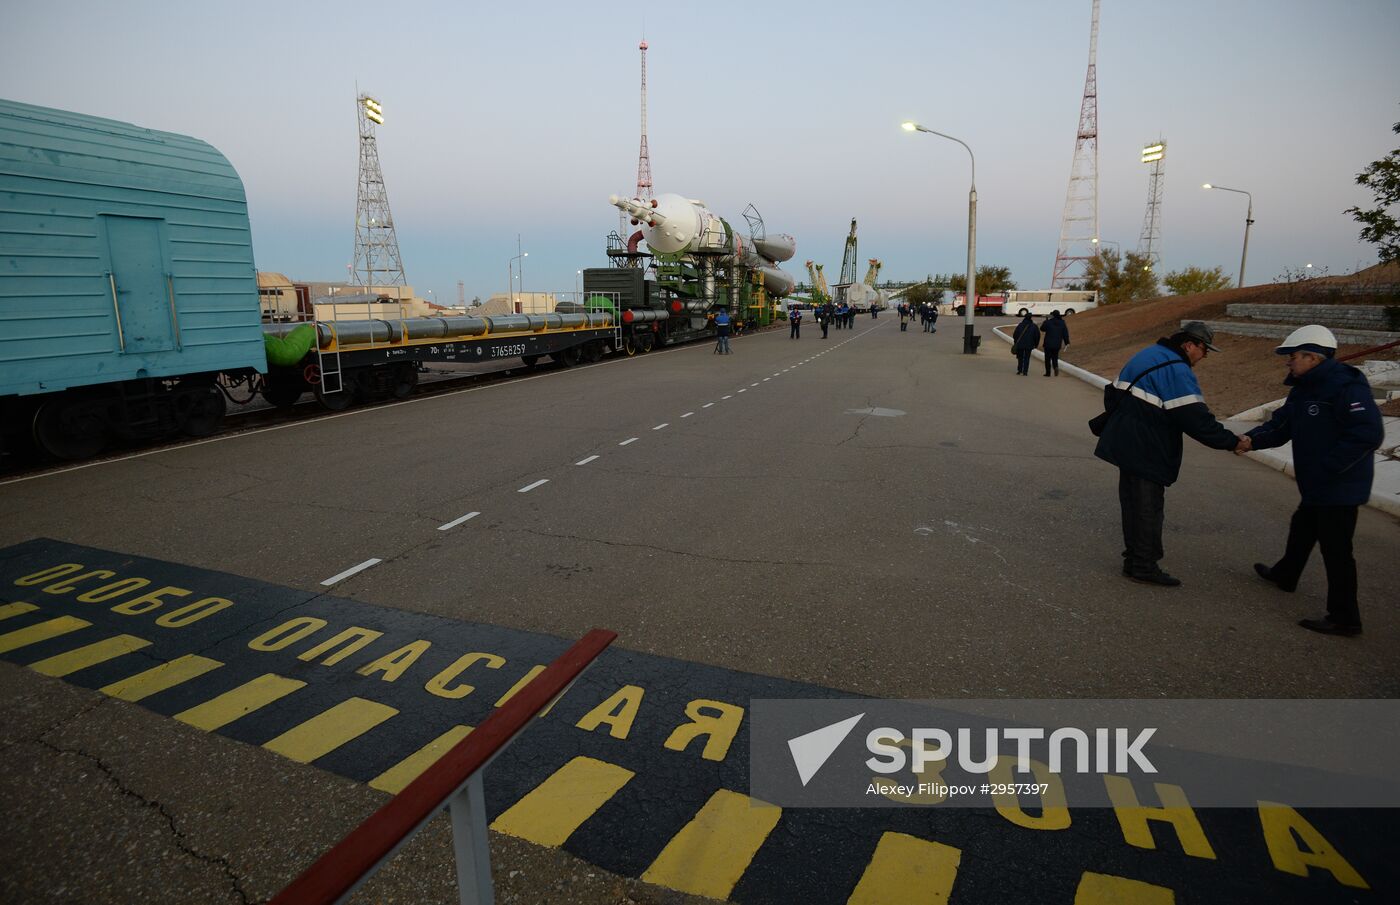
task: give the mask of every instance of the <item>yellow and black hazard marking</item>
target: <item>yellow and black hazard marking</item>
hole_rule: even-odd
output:
[[[491,765],[486,775],[487,813],[495,830],[581,856],[604,869],[677,890],[747,903],[1014,902],[1163,905],[1177,903],[1396,901],[1400,872],[1389,851],[1400,830],[1396,812],[1383,810],[1298,810],[1279,804],[1252,809],[1196,810],[1176,786],[1116,788],[1111,809],[1070,809],[1049,801],[1010,800],[988,809],[781,809],[750,798],[748,709],[751,699],[847,697],[823,688],[626,651],[623,638]],[[570,642],[549,636],[386,609],[206,570],[37,539],[0,551],[0,658],[393,793],[397,792],[542,670]]]

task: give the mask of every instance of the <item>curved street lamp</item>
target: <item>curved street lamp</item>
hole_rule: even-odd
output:
[[[1224,187],[1219,185],[1206,183],[1201,187],[1208,190],[1212,189],[1245,194],[1248,199],[1248,203],[1242,256],[1237,288],[1242,288],[1244,279],[1250,226],[1254,221],[1252,217],[1252,195],[1247,191]]]
[[[974,331],[974,321],[976,302],[975,270],[976,228],[976,210],[977,198],[975,184],[975,157],[971,149],[965,142],[952,136],[932,130],[912,121],[905,121],[901,127],[906,131],[919,131],[954,141],[963,146],[968,151],[971,162],[971,185],[969,194],[968,249],[967,262],[964,349],[964,354],[976,354],[978,341]]]

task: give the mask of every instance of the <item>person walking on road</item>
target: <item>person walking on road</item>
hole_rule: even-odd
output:
[[[1028,369],[1033,350],[1039,345],[1040,337],[1040,330],[1035,324],[1031,315],[1027,314],[1023,320],[1016,326],[1013,335],[1013,345],[1012,349],[1017,358],[1017,376],[1028,376]]]
[[[823,339],[827,339],[832,315],[830,303],[821,307],[818,317]]]
[[[907,306],[901,305],[899,310],[900,324],[900,328],[901,332],[906,332],[909,316],[909,312]]]
[[[800,330],[802,318],[802,309],[794,307],[789,310],[790,332],[790,339],[800,339]]]
[[[1069,346],[1069,333],[1067,325],[1063,319],[1059,310],[1053,310],[1050,316],[1045,322],[1042,328],[1043,338],[1043,348],[1045,359],[1045,376],[1051,376],[1053,367],[1054,376],[1059,375],[1059,353],[1061,348]]]
[[[730,344],[731,326],[731,320],[727,309],[722,309],[716,314],[714,322],[716,326],[717,342],[715,350],[715,354],[731,354]]]
[[[1357,369],[1334,359],[1337,343],[1331,331],[1320,325],[1308,325],[1293,332],[1275,351],[1287,357],[1289,395],[1267,423],[1246,433],[1247,449],[1275,448],[1291,441],[1294,467],[1301,502],[1291,518],[1284,554],[1274,565],[1254,564],[1255,572],[1286,592],[1293,592],[1315,544],[1320,546],[1327,578],[1326,616],[1301,619],[1299,626],[1324,634],[1350,636],[1361,634],[1353,540],[1359,506],[1368,502],[1374,477],[1374,452],[1384,440],[1383,422],[1366,377]]]
[[[929,332],[932,334],[937,332],[936,324],[939,314],[937,307],[938,306],[930,304],[929,307]]]
[[[1095,450],[1095,455],[1119,468],[1119,495],[1124,543],[1122,574],[1136,581],[1170,587],[1180,586],[1181,581],[1161,569],[1165,489],[1178,479],[1183,453],[1182,434],[1215,449],[1240,451],[1248,445],[1218,421],[1207,407],[1192,368],[1211,351],[1219,351],[1213,344],[1213,331],[1201,321],[1186,323],[1180,331],[1136,353],[1123,368],[1113,386],[1126,393],[1109,417]]]

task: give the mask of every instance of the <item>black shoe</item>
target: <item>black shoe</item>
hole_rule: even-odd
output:
[[[1135,582],[1158,585],[1165,587],[1175,587],[1180,586],[1182,581],[1159,569],[1153,572],[1145,573],[1137,573],[1129,572],[1128,576]]]
[[[1317,619],[1303,619],[1299,621],[1298,625],[1313,631],[1324,634],[1352,637],[1362,634],[1362,626],[1358,624],[1352,625],[1333,622],[1329,616]]]
[[[1286,592],[1292,592],[1296,590],[1296,585],[1286,585],[1278,581],[1274,576],[1271,568],[1261,563],[1255,563],[1253,566],[1254,570],[1259,577]]]

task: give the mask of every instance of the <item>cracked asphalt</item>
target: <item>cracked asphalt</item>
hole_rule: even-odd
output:
[[[934,337],[884,319],[794,341],[777,331],[736,338],[731,357],[690,346],[121,460],[0,485],[0,547],[42,537],[195,566],[392,609],[576,638],[596,625],[619,632],[618,648],[863,694],[907,698],[1002,697],[1400,697],[1399,616],[1385,604],[1400,597],[1400,522],[1363,509],[1355,539],[1366,635],[1355,641],[1314,636],[1293,623],[1322,609],[1323,578],[1317,561],[1291,597],[1258,582],[1249,565],[1278,555],[1297,496],[1291,479],[1242,459],[1190,445],[1180,483],[1168,491],[1164,566],[1186,583],[1176,591],[1131,584],[1120,577],[1116,474],[1093,456],[1085,421],[1098,410],[1099,393],[1071,378],[1019,377],[998,343],[969,358],[952,323]],[[377,806],[384,796],[352,781],[0,662],[0,799],[13,836],[0,858],[0,898],[42,902],[261,901]],[[683,901],[677,894],[601,872],[568,854],[493,835],[498,883],[506,901]],[[452,901],[450,844],[437,826],[361,894],[364,901]],[[372,557],[383,561],[327,589],[321,582]],[[446,532],[437,528],[474,510],[482,514]]]

